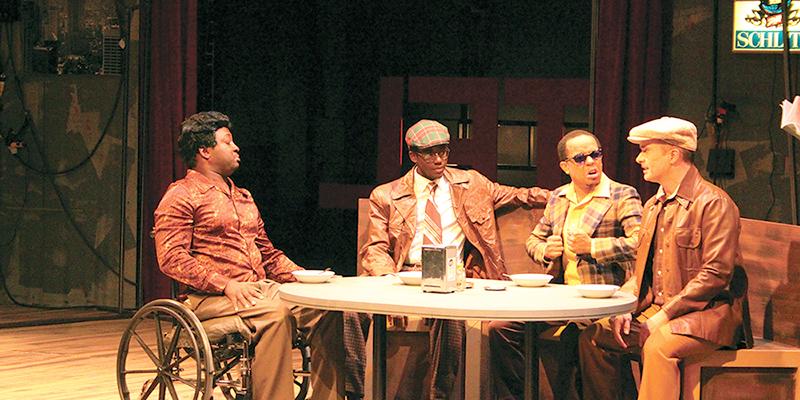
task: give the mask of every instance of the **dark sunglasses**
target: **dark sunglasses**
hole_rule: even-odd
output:
[[[577,165],[583,165],[586,161],[589,156],[594,160],[598,160],[598,159],[602,158],[602,148],[598,148],[598,149],[589,153],[581,153],[576,155],[568,158],[564,161],[570,160],[574,161]]]

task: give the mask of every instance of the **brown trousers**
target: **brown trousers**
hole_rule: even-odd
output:
[[[679,364],[681,360],[689,356],[708,354],[721,347],[711,342],[690,336],[672,334],[668,323],[651,334],[642,349],[638,347],[640,322],[633,318],[630,334],[622,337],[628,345],[628,349],[622,349],[614,339],[612,327],[609,317],[598,321],[582,332],[579,338],[579,355],[583,385],[583,399],[612,400],[625,396],[619,389],[623,386],[621,377],[623,366],[620,358],[624,352],[641,353],[643,366],[639,400],[660,399],[679,399],[681,386]]]
[[[537,388],[544,398],[565,399],[580,399],[576,375],[578,370],[577,353],[577,342],[579,333],[590,321],[570,322],[543,322],[535,324],[537,354],[545,369],[544,374],[548,382],[538,382],[544,388]],[[525,367],[523,351],[524,345],[524,321],[490,321],[488,334],[491,358],[491,374],[493,379],[494,393],[497,399],[502,400],[522,399],[524,395],[524,375]],[[546,349],[537,345],[547,343]]]
[[[428,359],[430,367],[426,379],[430,384],[425,391],[428,399],[453,399],[456,386],[456,378],[463,363],[463,353],[466,329],[464,321],[432,319],[429,334],[429,354]],[[361,313],[352,313],[344,312],[344,342],[346,358],[347,378],[347,393],[354,398],[362,398],[364,393],[366,358],[365,346],[367,336],[372,319],[370,315]],[[398,399],[416,399],[411,395],[404,392],[402,388],[406,388],[411,392],[415,392],[422,382],[412,380],[420,375],[415,371],[404,371],[403,380],[400,391],[397,395]]]
[[[231,315],[238,315],[253,333],[252,338],[256,343],[252,369],[254,400],[294,399],[293,369],[291,352],[292,344],[296,329],[306,330],[311,348],[311,377],[312,399],[320,399],[331,400],[344,398],[342,331],[342,314],[338,312],[328,312],[320,310],[288,305],[278,297],[279,284],[271,280],[252,283],[259,286],[264,298],[254,306],[235,311],[229,299],[224,296],[190,294],[187,304],[201,321]]]

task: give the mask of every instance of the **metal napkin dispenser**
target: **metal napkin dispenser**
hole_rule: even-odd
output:
[[[421,260],[422,268],[422,279],[421,286],[424,292],[429,292],[448,293],[456,291],[457,246],[434,246],[424,245],[422,248]]]

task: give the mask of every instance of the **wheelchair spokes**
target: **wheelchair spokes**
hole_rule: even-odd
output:
[[[122,336],[118,353],[117,366],[117,374],[118,386],[121,398],[125,400],[131,400],[131,388],[141,388],[141,392],[132,397],[142,399],[177,400],[182,399],[207,400],[211,398],[213,387],[211,349],[202,327],[194,314],[178,303],[171,300],[155,300],[138,311],[132,319],[127,330]]]
[[[121,399],[160,400],[211,400],[216,386],[226,400],[251,399],[251,372],[252,344],[237,333],[230,333],[211,344],[202,325],[192,311],[177,301],[163,299],[152,301],[144,306],[135,314],[121,338],[117,356],[117,383]],[[302,365],[294,370],[296,400],[305,399],[309,391],[310,351],[303,335],[299,334],[293,345],[293,351],[299,351]],[[131,396],[131,388],[139,391]]]

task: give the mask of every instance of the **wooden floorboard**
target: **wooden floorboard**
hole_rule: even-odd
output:
[[[120,340],[129,323],[127,319],[119,319],[41,326],[0,329],[0,400],[21,399],[72,400],[111,400],[120,398],[117,388],[116,369],[117,353]],[[129,356],[129,368],[138,363],[143,368],[152,368],[144,352],[131,352]],[[137,331],[155,338],[153,321],[145,321]],[[133,398],[137,398],[143,382],[146,378],[137,376],[138,381],[129,385]],[[214,399],[225,399],[219,392]]]
[[[32,399],[73,400],[118,399],[115,370],[117,348],[121,335],[128,323],[126,319],[6,329],[0,330],[0,392],[0,399]]]

